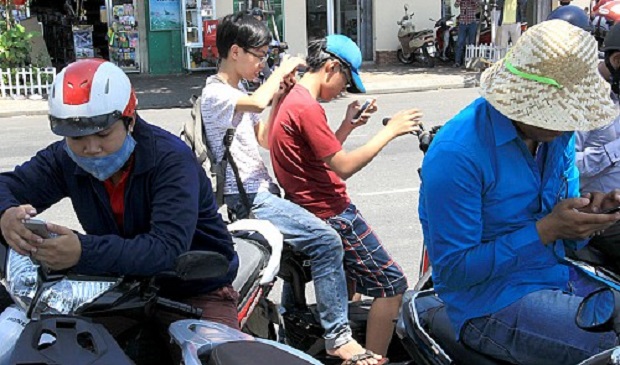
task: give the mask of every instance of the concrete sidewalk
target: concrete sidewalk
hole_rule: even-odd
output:
[[[368,94],[377,94],[409,92],[472,87],[477,87],[478,73],[439,65],[432,69],[428,69],[401,65],[378,66],[370,64],[362,67],[361,77],[366,87]],[[184,108],[190,106],[189,99],[194,94],[199,95],[204,85],[208,73],[193,73],[187,74],[162,76],[142,75],[129,75],[138,97],[140,109],[155,109]],[[43,100],[24,100],[0,99],[0,118],[25,115],[45,115],[47,111],[47,102]]]

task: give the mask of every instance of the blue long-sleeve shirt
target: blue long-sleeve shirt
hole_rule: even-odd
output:
[[[550,213],[560,199],[579,196],[579,173],[574,163],[575,149],[573,133],[565,133],[548,143],[542,143],[534,159],[511,121],[496,110],[485,100],[480,98],[463,110],[439,131],[423,161],[419,211],[425,241],[433,268],[433,278],[436,291],[447,306],[447,312],[458,336],[462,326],[467,320],[497,312],[529,293],[545,289],[566,289],[568,281],[568,268],[562,264],[565,243],[577,244],[571,241],[559,241],[546,245],[541,242],[536,227],[536,221]]]

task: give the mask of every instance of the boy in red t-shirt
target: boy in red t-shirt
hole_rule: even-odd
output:
[[[308,71],[278,106],[269,138],[271,157],[275,174],[288,199],[312,212],[329,223],[342,237],[345,250],[345,265],[347,271],[356,284],[356,291],[375,298],[368,319],[366,347],[374,352],[385,356],[394,328],[394,319],[398,313],[402,295],[407,288],[407,280],[402,270],[382,245],[376,234],[366,222],[348,196],[344,180],[352,176],[372,160],[384,146],[397,137],[419,129],[421,113],[415,109],[400,112],[379,133],[363,146],[351,152],[343,151],[342,144],[354,129],[364,124],[376,109],[373,103],[359,119],[353,119],[359,108],[358,101],[349,105],[344,121],[335,133],[329,128],[325,112],[316,99],[330,101],[346,90],[359,93],[365,91],[358,73],[362,59],[360,50],[352,40],[342,35],[331,35],[309,44],[307,63]]]

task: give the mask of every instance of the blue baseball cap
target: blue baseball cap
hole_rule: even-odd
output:
[[[324,50],[327,53],[333,56],[344,64],[350,69],[352,78],[352,83],[347,91],[351,93],[365,93],[366,91],[359,75],[358,71],[362,63],[362,56],[359,47],[348,37],[343,35],[335,34],[326,37],[326,46]]]

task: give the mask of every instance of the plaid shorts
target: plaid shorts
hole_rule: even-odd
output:
[[[345,211],[326,220],[342,237],[343,245],[345,251],[344,260],[345,269],[349,277],[356,282],[356,292],[375,298],[392,297],[404,293],[408,286],[406,276],[402,269],[393,259],[389,253],[381,243],[378,236],[367,223],[354,204],[350,204]]]

